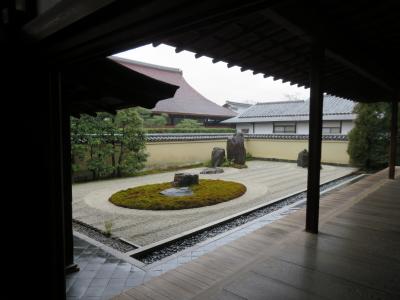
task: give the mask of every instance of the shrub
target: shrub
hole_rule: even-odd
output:
[[[176,126],[176,128],[198,128],[202,127],[202,123],[201,125],[198,121],[190,119],[182,119]]]
[[[371,169],[379,169],[387,166],[389,149],[390,111],[390,106],[386,103],[372,103],[368,104],[364,103],[358,103],[354,111],[358,114],[354,127],[348,135],[349,139],[348,150],[351,162],[354,165],[368,170]],[[400,160],[398,155],[397,160],[398,164]],[[400,138],[398,141],[398,145],[400,145]]]
[[[106,221],[104,222],[105,232],[104,232],[106,236],[109,236],[107,237],[111,236],[113,223],[111,220]]]
[[[200,127],[196,128],[146,128],[145,131],[150,134],[159,133],[230,133],[234,134],[235,133],[235,129],[231,128],[226,128],[220,127],[222,128],[215,128]]]

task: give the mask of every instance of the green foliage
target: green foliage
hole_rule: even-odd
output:
[[[104,232],[106,236],[110,237],[111,236],[113,223],[112,220],[108,220],[104,222],[105,232]]]
[[[225,127],[217,128],[200,127],[194,128],[181,128],[177,127],[179,128],[146,128],[146,132],[149,133],[236,133],[235,129],[231,128],[223,128]]]
[[[157,127],[164,127],[167,123],[168,116],[166,114],[156,115],[153,116],[151,110],[141,107],[134,108],[143,120],[144,124],[144,127],[148,128]]]
[[[171,197],[160,194],[161,191],[173,187],[171,182],[146,185],[120,191],[112,195],[109,199],[110,202],[118,206],[129,208],[151,210],[172,210],[193,208],[212,205],[234,199],[242,195],[246,192],[246,188],[243,184],[229,181],[217,180],[206,180],[204,179],[199,181],[200,184],[191,186],[193,193],[194,194],[189,196]]]
[[[125,174],[131,175],[142,169],[147,158],[147,154],[145,152],[145,134],[143,128],[143,121],[136,110],[133,108],[123,110],[119,111],[115,117],[116,128],[121,135],[119,135],[119,140],[120,148],[119,157],[115,164],[116,172],[119,177]]]
[[[387,166],[389,149],[390,115],[390,106],[386,103],[375,103],[367,104],[361,103],[356,106],[355,111],[358,115],[354,127],[348,135],[349,139],[348,151],[352,164],[365,169],[378,169]]]
[[[200,128],[203,126],[198,121],[190,119],[184,119],[182,120],[174,127],[182,129],[183,128]]]
[[[143,128],[143,121],[136,110],[131,108],[118,111],[115,116],[107,113],[99,113],[95,116],[82,115],[80,119],[71,117],[71,151],[73,167],[72,168],[75,172],[79,170],[79,165],[84,164],[93,174],[93,179],[112,176],[121,176],[127,174],[133,174],[142,169],[146,160],[147,156],[145,152],[145,136]]]
[[[230,167],[239,169],[243,169],[249,167],[245,164],[243,165],[235,163],[233,160],[228,160],[226,157],[223,163],[222,162],[222,167]]]

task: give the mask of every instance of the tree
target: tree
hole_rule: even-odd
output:
[[[357,166],[366,169],[378,169],[387,166],[389,149],[390,115],[390,105],[387,103],[372,103],[370,104],[360,103],[355,106],[355,111],[358,115],[354,127],[348,135],[349,139],[348,152],[352,163]],[[399,154],[397,158],[399,160]],[[400,146],[398,142],[398,147]]]
[[[71,145],[73,169],[75,171],[79,168],[79,164],[76,163],[77,157],[79,161],[84,161],[88,170],[92,172],[93,179],[97,179],[100,177],[105,176],[112,172],[113,167],[109,165],[107,161],[112,153],[112,147],[108,142],[109,136],[106,134],[112,134],[112,125],[109,121],[111,114],[99,113],[95,116],[83,115],[79,118],[71,118]]]
[[[148,109],[141,107],[136,107],[135,109],[140,116],[143,120],[145,129],[146,128],[159,127],[164,127],[167,123],[168,117],[169,116],[165,114],[157,115],[152,116],[152,111]]]
[[[183,129],[186,128],[198,128],[202,127],[202,124],[201,124],[195,120],[189,119],[184,119],[182,120],[174,127]]]
[[[108,113],[99,113],[95,116],[82,115],[79,119],[71,117],[71,151],[73,166],[73,171],[78,171],[83,161],[87,169],[91,171],[94,179],[106,176],[121,176],[124,174],[132,174],[143,168],[147,157],[145,150],[145,135],[143,129],[143,121],[135,109],[126,109],[118,111],[115,116]]]
[[[119,110],[115,118],[115,124],[118,130],[119,136],[119,142],[120,148],[118,160],[116,166],[116,174],[119,178],[124,174],[133,174],[144,167],[144,164],[147,158],[147,154],[145,152],[145,134],[143,128],[143,120],[134,108]]]

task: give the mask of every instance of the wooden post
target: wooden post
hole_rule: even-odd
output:
[[[48,172],[49,208],[50,228],[51,236],[50,234],[51,249],[49,249],[51,257],[51,280],[48,285],[51,290],[52,295],[51,299],[65,299],[65,273],[64,269],[65,253],[64,210],[63,183],[62,140],[62,118],[61,95],[61,84],[60,73],[57,71],[50,71],[48,80],[49,84],[48,111],[48,131],[46,137],[48,152],[46,152],[48,163]]]
[[[66,274],[79,271],[78,265],[74,263],[73,242],[72,215],[72,202],[71,157],[71,144],[70,121],[70,111],[68,103],[62,102],[62,129],[61,127],[62,133],[63,169],[62,173],[63,175],[63,192],[64,214],[64,222],[65,244],[65,270]]]
[[[389,166],[389,179],[394,179],[395,177],[396,154],[397,143],[398,127],[398,103],[397,99],[396,99],[392,101],[391,118],[391,130],[390,145]]]
[[[319,39],[315,39],[312,44],[311,57],[310,96],[309,130],[309,143],[308,147],[309,151],[308,179],[307,186],[306,228],[306,232],[318,233],[319,205],[319,199],[320,193],[319,189],[320,181],[321,152],[322,130],[323,100],[323,90],[322,85],[324,58],[324,54],[325,50],[323,45]]]

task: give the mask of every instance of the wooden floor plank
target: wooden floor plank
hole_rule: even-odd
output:
[[[117,299],[123,300],[134,299],[199,299],[342,299],[400,299],[400,177],[388,181],[386,170],[365,178],[340,190],[327,193],[321,201],[320,212],[320,233],[317,235],[304,232],[305,209],[300,210],[198,258],[140,286],[127,291]]]

